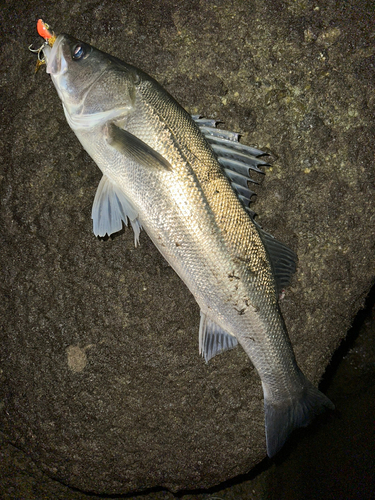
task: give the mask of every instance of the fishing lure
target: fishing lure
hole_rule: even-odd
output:
[[[50,27],[46,22],[45,24],[41,18],[37,22],[37,30],[39,35],[46,40],[51,47],[52,47],[56,39],[56,36],[54,32],[50,31]]]
[[[40,56],[40,54],[45,46],[48,45],[52,47],[56,39],[55,33],[51,30],[50,26],[41,19],[38,19],[37,24],[37,30],[39,35],[45,40],[41,47],[37,49],[32,49],[32,45],[28,46],[30,51],[38,54],[38,59],[35,70],[35,74],[39,70],[40,66],[46,63],[45,58]]]

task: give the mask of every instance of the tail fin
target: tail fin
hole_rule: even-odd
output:
[[[274,400],[271,395],[267,398],[268,391],[264,390],[265,398],[264,400],[267,453],[269,457],[273,457],[282,447],[293,430],[297,428],[309,425],[316,416],[322,413],[327,409],[334,409],[334,404],[305,378],[305,385],[301,392],[288,398],[281,400]]]

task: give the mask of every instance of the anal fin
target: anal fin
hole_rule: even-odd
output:
[[[207,315],[201,311],[201,315],[199,331],[199,353],[204,357],[206,362],[216,355],[236,347],[238,343],[236,337],[235,337],[224,330],[212,320]]]

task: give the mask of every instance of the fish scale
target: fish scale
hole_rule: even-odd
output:
[[[131,222],[137,244],[141,227],[145,229],[155,245],[189,288],[200,307],[199,350],[206,360],[241,343],[261,378],[264,396],[265,422],[267,452],[270,457],[278,452],[294,428],[306,425],[325,408],[334,408],[330,400],[309,382],[298,367],[278,305],[278,295],[282,287],[287,285],[295,269],[295,254],[260,228],[247,204],[251,197],[249,169],[259,171],[261,151],[238,144],[238,134],[214,128],[217,122],[191,116],[153,79],[141,71],[68,35],[59,35],[52,45],[45,43],[42,48],[49,73],[61,99],[67,121],[83,146],[104,173],[94,200],[92,212],[95,234],[102,236],[119,231],[124,223]]]
[[[217,228],[230,247],[230,251],[239,259],[245,260],[252,273],[262,273],[258,277],[262,286],[271,286],[274,290],[270,266],[265,250],[255,226],[249,221],[249,217],[244,208],[235,195],[228,179],[224,176],[215,156],[188,114],[182,109],[171,107],[171,99],[166,99],[163,94],[150,91],[148,84],[145,93],[141,87],[140,92],[146,102],[151,103],[154,112],[163,119],[164,123],[168,123],[170,133],[177,138],[177,148],[181,149],[181,144],[188,144],[190,156],[187,160],[197,177],[200,187],[215,218]],[[175,164],[174,155],[168,155],[169,148],[166,148],[165,154],[172,166]],[[138,120],[148,124],[152,121],[152,117],[142,116]],[[159,130],[155,130],[154,137],[160,137]],[[172,139],[170,138],[166,143],[172,145]],[[138,136],[141,138],[147,142],[147,137]],[[162,125],[163,131],[166,125]]]

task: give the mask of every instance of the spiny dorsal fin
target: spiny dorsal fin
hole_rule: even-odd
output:
[[[247,146],[239,143],[239,134],[237,133],[216,128],[217,120],[203,118],[199,115],[193,115],[192,117],[215,153],[219,163],[223,168],[224,173],[229,179],[238,197],[243,204],[250,217],[254,219],[255,214],[249,207],[250,202],[252,197],[255,193],[248,188],[248,182],[258,184],[258,182],[250,177],[250,171],[265,174],[259,167],[262,166],[269,166],[269,164],[259,157],[265,155],[266,153],[258,149]]]

